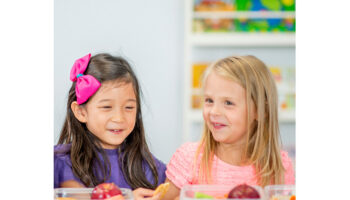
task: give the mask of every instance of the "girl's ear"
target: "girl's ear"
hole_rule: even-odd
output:
[[[78,101],[73,101],[71,105],[71,109],[74,114],[75,117],[82,123],[86,123],[87,121],[87,115],[86,111],[84,107],[79,105],[77,102]]]

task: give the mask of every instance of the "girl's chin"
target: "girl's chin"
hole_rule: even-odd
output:
[[[226,137],[222,137],[224,136],[222,135],[212,133],[212,135],[214,139],[216,142],[221,142],[219,143],[224,142],[228,139]]]

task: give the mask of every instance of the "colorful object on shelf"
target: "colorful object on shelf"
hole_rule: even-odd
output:
[[[266,17],[267,12],[284,11],[295,11],[295,0],[245,0],[225,1],[225,2],[217,0],[195,0],[194,10],[197,12],[220,11],[258,12],[262,17],[256,16],[250,18],[245,16],[232,17],[215,17],[215,16],[204,18],[199,18],[193,19],[193,31],[196,32],[295,32],[295,17],[283,16],[279,18],[271,17]],[[221,4],[224,5],[231,5],[230,9],[219,8]]]
[[[233,19],[193,19],[193,32],[201,33],[202,32],[295,32],[295,18],[283,18],[285,19],[279,18],[264,19],[256,18],[237,18]]]
[[[200,95],[201,81],[203,74],[209,63],[195,63],[197,64],[193,64],[192,69],[192,105],[191,105],[193,109],[198,109],[202,107],[202,96]]]
[[[208,65],[208,63],[195,63],[197,64],[193,64],[192,69],[192,87],[195,88],[200,88],[201,83],[201,79],[204,72]]]
[[[281,0],[282,6],[283,6],[283,10],[288,11],[295,11],[295,0]]]
[[[193,24],[193,31],[196,32],[225,32],[234,31],[234,27],[232,23],[232,19],[194,19]]]
[[[280,83],[282,81],[281,68],[279,67],[269,67],[270,70],[272,74],[274,79],[276,82],[276,83]]]
[[[194,6],[194,10],[197,11],[233,11],[234,9],[234,0],[196,0]]]
[[[194,11],[202,12],[215,11],[236,11],[234,10],[241,11],[295,11],[295,0],[195,0],[194,3]]]
[[[249,0],[236,0],[235,2],[235,6],[238,11],[245,11],[250,10],[250,9],[252,5],[251,1]]]
[[[277,86],[278,92],[279,108],[283,111],[289,110],[293,110],[295,107],[295,89],[294,91],[295,85],[295,71],[294,67],[285,67],[283,68],[276,66],[269,67]]]
[[[199,109],[201,108],[203,103],[202,104],[202,99],[201,95],[198,95],[192,94],[192,105],[191,105],[193,109]]]
[[[278,11],[282,10],[282,5],[280,1],[281,0],[261,0],[262,7],[263,5],[266,10],[274,11]],[[254,0],[257,1],[261,1],[259,0]]]

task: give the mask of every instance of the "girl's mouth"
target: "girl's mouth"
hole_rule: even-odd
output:
[[[214,128],[218,130],[223,128],[227,126],[224,124],[213,122],[212,124]]]
[[[109,129],[110,132],[114,134],[118,134],[122,133],[123,129]]]

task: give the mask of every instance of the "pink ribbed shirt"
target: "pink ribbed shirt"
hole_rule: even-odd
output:
[[[198,142],[196,143],[186,143],[176,150],[169,163],[167,166],[166,174],[167,178],[175,184],[178,188],[182,188],[184,185],[191,184],[198,184],[198,178],[199,162],[197,167],[193,168],[196,151],[199,144]],[[224,162],[214,155],[212,167],[212,178],[213,184],[222,185],[235,185],[245,183],[251,185],[257,185],[257,181],[254,167],[252,165],[246,166],[235,166]],[[294,171],[291,159],[288,157],[288,153],[281,150],[282,162],[285,169],[285,184],[295,184]],[[197,171],[193,171],[194,168]]]

